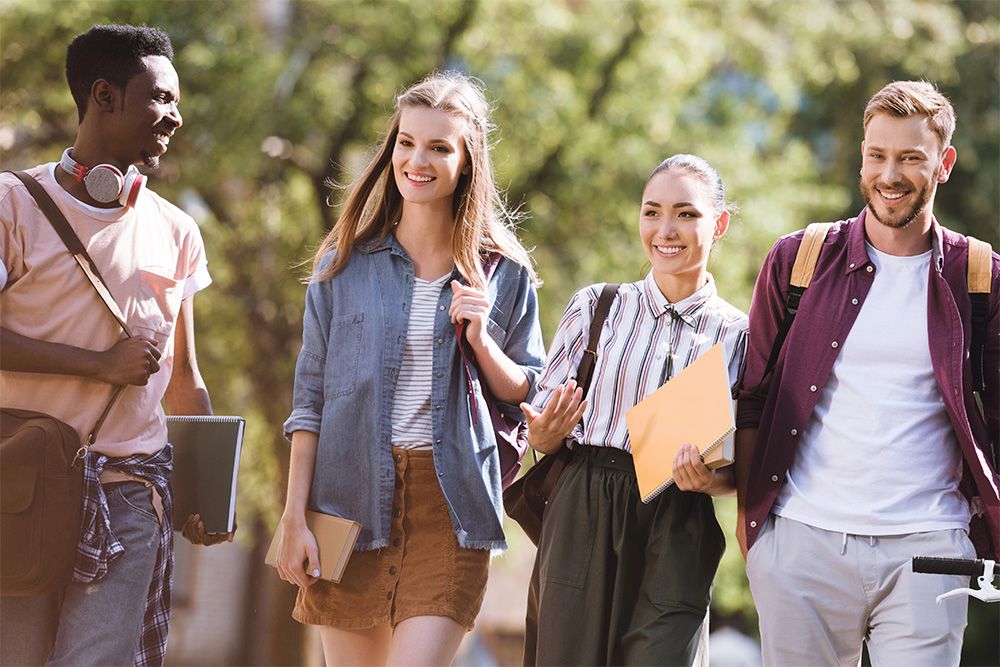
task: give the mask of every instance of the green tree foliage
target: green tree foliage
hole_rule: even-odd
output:
[[[395,94],[433,69],[458,68],[482,78],[495,102],[495,162],[512,204],[525,214],[521,230],[546,282],[540,293],[544,332],[550,336],[571,292],[590,282],[638,280],[647,264],[637,236],[638,203],[645,177],[662,158],[679,151],[700,154],[718,167],[740,212],[712,262],[722,295],[746,309],[758,267],[774,239],[811,221],[852,216],[863,206],[855,183],[860,162],[861,116],[866,99],[890,79],[935,79],[956,104],[957,171],[940,192],[936,215],[947,225],[1000,245],[997,210],[1000,115],[1000,3],[988,1],[885,0],[793,3],[776,0],[443,0],[433,3],[392,0],[220,0],[213,2],[0,0],[0,148],[5,169],[54,160],[75,135],[76,114],[62,75],[65,46],[75,34],[98,22],[146,23],[164,28],[174,39],[185,121],[152,186],[196,216],[206,239],[215,285],[197,299],[199,356],[218,412],[247,414],[249,427],[240,494],[241,536],[261,549],[280,510],[288,452],[280,427],[289,410],[295,357],[300,343],[303,287],[311,252],[335,218],[341,191],[328,183],[348,184],[383,131]],[[738,554],[730,552],[720,575],[717,603],[725,612],[751,608]],[[296,661],[294,633],[284,646],[262,627],[243,658]],[[732,504],[720,509],[731,525]]]

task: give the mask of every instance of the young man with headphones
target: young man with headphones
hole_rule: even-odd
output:
[[[199,229],[189,216],[148,189],[137,163],[154,170],[182,120],[178,107],[180,95],[169,36],[146,26],[102,25],[76,37],[67,49],[66,76],[78,110],[80,123],[76,140],[58,161],[27,170],[55,202],[92,259],[133,335],[125,335],[23,183],[11,173],[0,174],[0,390],[5,407],[44,412],[71,425],[84,440],[119,387],[123,388],[84,461],[85,494],[83,531],[72,584],[50,595],[0,598],[0,664],[97,665],[162,665],[169,617],[173,538],[170,523],[170,457],[161,399],[173,414],[212,414],[210,399],[196,363],[192,296],[211,282]],[[233,536],[207,536],[196,515],[185,523],[183,534],[193,543],[212,544]]]

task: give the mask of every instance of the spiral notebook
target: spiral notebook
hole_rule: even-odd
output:
[[[722,343],[711,348],[679,373],[627,412],[626,419],[638,484],[642,501],[648,503],[673,483],[673,461],[681,446],[686,442],[696,446],[708,467],[715,468],[732,463],[735,422],[728,370],[725,361]]]
[[[169,441],[173,448],[173,464],[172,485],[174,500],[173,527],[180,531],[190,514],[200,514],[208,534],[222,534],[232,532],[234,526],[238,472],[245,422],[241,416],[167,416],[166,421]]]

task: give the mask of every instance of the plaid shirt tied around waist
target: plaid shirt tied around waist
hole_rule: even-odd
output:
[[[142,630],[134,664],[141,667],[162,665],[166,648],[170,608],[170,592],[173,568],[172,529],[172,499],[169,479],[172,469],[172,448],[168,443],[164,448],[150,455],[141,454],[118,458],[111,458],[95,452],[88,452],[83,459],[84,492],[80,542],[78,546],[74,572],[74,582],[86,584],[96,582],[106,575],[109,568],[126,550],[112,530],[107,498],[99,478],[105,467],[145,480],[159,493],[162,502],[163,516],[160,522],[160,536],[153,576],[148,590]]]

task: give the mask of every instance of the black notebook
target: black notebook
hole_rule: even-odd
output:
[[[238,470],[245,423],[244,418],[231,416],[167,416],[168,441],[173,445],[173,527],[180,531],[190,514],[200,514],[208,534],[232,533],[234,523]]]

